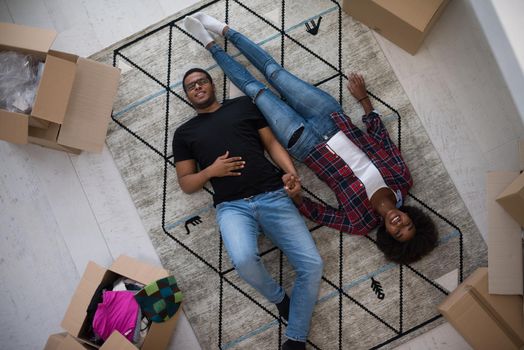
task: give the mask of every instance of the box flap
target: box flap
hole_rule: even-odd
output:
[[[446,298],[438,307],[438,309],[441,313],[450,311],[456,303],[462,299],[464,294],[468,293],[470,285],[478,283],[477,281],[481,280],[484,275],[487,275],[487,267],[481,267],[476,270],[469,276],[450,294]]]
[[[50,123],[49,121],[44,120],[37,118],[33,116],[29,116],[29,127],[33,127],[37,128],[46,129],[49,127]]]
[[[46,59],[44,70],[39,86],[32,111],[32,115],[45,120],[61,124],[64,120],[74,82],[76,69],[76,64],[64,59],[48,55]]]
[[[86,347],[85,347],[73,337],[72,336],[68,334],[65,338],[60,345],[57,350],[86,350]]]
[[[499,326],[495,320],[489,316],[482,307],[464,285],[460,285],[438,308],[443,315],[473,348],[482,350],[503,349],[518,349]]]
[[[70,147],[60,145],[57,143],[57,139],[60,129],[60,125],[55,123],[50,123],[47,129],[36,128],[30,126],[28,132],[28,139],[30,143],[37,144],[46,147],[75,154],[80,154],[81,151]]]
[[[397,17],[400,18],[418,30],[424,32],[426,28],[440,7],[445,4],[445,0],[422,0],[424,1],[416,0],[373,0],[376,4],[385,9]]]
[[[67,334],[68,333],[62,332],[64,333],[59,333],[50,335],[48,339],[44,348],[44,350],[55,350],[59,349],[60,344],[62,343],[65,338]]]
[[[70,100],[64,121],[58,140],[60,144],[93,152],[101,152],[103,148],[106,136],[108,125],[112,110],[113,102],[116,96],[120,74],[119,69],[90,60],[79,58],[77,64],[76,78],[73,87]]]
[[[493,312],[493,308],[490,304],[495,299],[487,293],[487,287],[488,268],[479,268],[474,272],[449,295],[438,307],[439,312],[456,328],[471,346],[476,349],[493,349],[497,348],[510,349],[518,349],[522,342],[508,326],[507,322],[513,322],[513,318],[507,319],[500,317],[500,314]],[[511,299],[516,312],[521,312],[515,303],[514,298],[520,298],[520,296],[497,296],[501,298]],[[497,308],[502,304],[498,303]]]
[[[489,294],[488,289],[488,268],[481,268],[476,271],[472,279],[467,279],[467,285],[471,287],[471,291],[474,293],[476,298],[480,300],[483,304],[502,326],[515,344],[524,345],[524,327],[522,309],[522,296],[516,295],[503,295]]]
[[[497,202],[524,228],[524,173],[523,173],[519,176],[505,188],[503,192],[496,198]]]
[[[182,312],[182,308],[180,307],[175,315],[167,321],[159,323],[153,323],[150,328],[143,344],[140,350],[149,350],[166,349],[168,346],[176,325],[179,317]]]
[[[49,54],[55,57],[56,57],[72,62],[76,64],[77,61],[79,57],[78,55],[73,54],[65,52],[54,50],[53,51],[52,49],[48,51]]]
[[[91,261],[90,260],[67,309],[64,317],[61,323],[62,328],[66,330],[73,336],[78,336],[82,328],[83,323],[86,317],[86,310],[95,292],[102,281],[107,270],[104,268]]]
[[[0,109],[0,139],[10,142],[18,144],[28,144],[28,116],[23,114],[18,113],[10,112]]]
[[[45,53],[49,50],[56,37],[57,33],[53,30],[30,27],[8,23],[0,23],[0,45],[7,47],[5,48],[19,49],[26,52]]]
[[[137,347],[136,347],[130,342],[120,333],[118,331],[114,331],[104,343],[100,348],[100,350],[137,350]]]
[[[111,266],[110,270],[123,276],[127,277],[143,284],[148,284],[159,279],[169,276],[168,272],[162,268],[153,266],[130,257],[125,255],[120,255]]]
[[[41,141],[51,142],[52,143],[56,143],[60,128],[60,125],[55,123],[50,123],[47,129],[38,128],[30,126],[28,130],[28,135],[29,141],[35,143],[40,144]]]
[[[508,214],[494,199],[519,175],[515,172],[488,172],[486,194],[487,198],[488,240],[488,248],[489,292],[496,294],[522,294],[523,290],[523,273],[521,232],[520,225],[511,218]]]

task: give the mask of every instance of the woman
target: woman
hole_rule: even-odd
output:
[[[412,183],[410,172],[403,160],[399,150],[391,140],[387,131],[367,95],[364,79],[360,74],[349,74],[347,88],[363,107],[365,114],[362,119],[367,128],[367,134],[356,127],[344,113],[339,103],[327,93],[301,80],[284,69],[263,49],[247,38],[216,19],[203,13],[187,16],[184,23],[186,30],[202,42],[232,82],[255,102],[278,139],[293,157],[304,163],[333,190],[339,203],[338,210],[300,195],[300,180],[290,175],[286,180],[286,189],[303,215],[316,222],[350,234],[364,235],[378,226],[377,243],[388,259],[400,263],[412,263],[428,253],[436,246],[438,236],[434,225],[430,218],[417,208],[401,205]],[[225,37],[236,46],[265,77],[270,84],[285,98],[284,102],[258,81],[239,63],[229,56],[213,39],[208,30]]]

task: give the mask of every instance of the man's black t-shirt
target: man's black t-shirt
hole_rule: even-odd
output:
[[[279,173],[264,155],[264,149],[259,135],[258,130],[268,125],[258,109],[248,97],[240,97],[230,100],[226,100],[218,110],[212,113],[199,114],[182,125],[175,131],[173,142],[174,162],[191,159],[195,160],[201,169],[208,167],[220,156],[229,151],[229,157],[241,156],[246,166],[240,170],[242,176],[234,176],[218,177],[210,179],[214,192],[214,205],[224,201],[229,201],[247,197],[261,193],[275,190],[283,186]]]

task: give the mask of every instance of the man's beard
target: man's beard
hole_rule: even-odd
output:
[[[210,106],[216,101],[216,97],[215,94],[211,94],[208,99],[199,103],[193,102],[193,105],[195,109],[205,109]]]

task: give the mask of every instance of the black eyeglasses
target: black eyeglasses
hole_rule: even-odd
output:
[[[203,78],[199,79],[186,85],[186,89],[187,91],[191,91],[195,89],[197,84],[200,86],[210,83],[210,80],[207,78]]]

